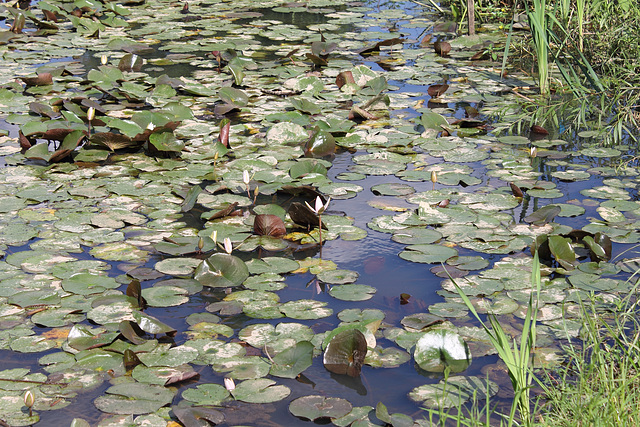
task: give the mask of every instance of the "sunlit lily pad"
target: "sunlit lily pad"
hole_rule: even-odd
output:
[[[335,285],[330,287],[329,294],[335,298],[346,301],[363,301],[372,298],[376,291],[376,289],[368,285],[356,284],[348,284],[344,285]]]
[[[287,397],[290,393],[290,389],[283,385],[277,385],[275,381],[263,378],[248,380],[238,383],[232,393],[233,397],[237,400],[250,403],[269,403],[281,400]]]
[[[410,399],[431,408],[443,408],[456,407],[461,405],[473,396],[475,392],[479,400],[486,399],[487,393],[491,396],[495,395],[498,391],[498,387],[496,383],[475,377],[456,376],[448,378],[446,382],[443,380],[436,384],[428,384],[414,388],[409,394]]]
[[[442,234],[436,230],[427,228],[408,228],[394,233],[391,239],[396,242],[409,245],[418,244],[430,244],[436,242],[442,238]]]
[[[430,372],[443,372],[446,367],[450,368],[452,372],[463,372],[471,363],[471,354],[465,341],[455,332],[446,328],[437,327],[426,332],[417,342],[414,352],[414,357],[418,365],[423,369]]]
[[[406,250],[399,253],[400,257],[408,261],[423,263],[440,263],[445,262],[450,258],[457,255],[458,253],[456,249],[441,245],[419,244],[409,245]]]
[[[97,398],[94,402],[97,408],[103,412],[118,414],[140,414],[151,413],[168,404],[173,400],[174,392],[162,386],[138,383],[124,383],[110,387],[106,391],[107,394]]]
[[[365,337],[361,331],[356,328],[350,328],[341,331],[333,336],[326,347],[323,358],[324,367],[332,372],[339,374],[345,374],[354,377],[358,377],[367,352],[367,343]]]
[[[326,308],[327,303],[313,300],[306,300],[302,300],[292,301],[282,304],[280,310],[288,317],[295,319],[306,320],[317,319],[327,317],[333,314],[333,310],[330,308]]]
[[[194,388],[188,389],[183,391],[182,396],[185,399],[199,405],[207,405],[218,406],[224,401],[228,399],[230,395],[223,385],[215,384],[202,384]]]

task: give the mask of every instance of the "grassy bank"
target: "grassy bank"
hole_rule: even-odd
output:
[[[483,426],[635,426],[640,418],[640,323],[638,319],[639,303],[636,297],[637,285],[627,296],[614,302],[606,301],[596,295],[591,295],[589,299],[581,302],[583,316],[579,338],[568,338],[562,346],[565,353],[564,363],[554,370],[534,369],[537,297],[532,297],[529,303],[521,339],[510,342],[498,321],[490,315],[489,322],[483,322],[462,292],[460,294],[472,313],[487,331],[500,358],[506,365],[513,387],[513,399],[509,407],[484,397],[490,393],[480,393],[474,397],[471,404],[448,410],[429,410],[428,418],[433,425]],[[536,258],[533,265],[532,282],[534,290],[540,290],[539,265]]]

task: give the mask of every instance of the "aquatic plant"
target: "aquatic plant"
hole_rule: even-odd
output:
[[[536,346],[536,328],[539,294],[541,289],[540,264],[537,253],[533,259],[531,278],[532,285],[519,344],[517,340],[509,338],[495,315],[489,315],[489,324],[483,321],[468,297],[458,285],[453,282],[460,297],[487,334],[500,359],[505,363],[514,391],[514,403],[507,419],[510,426],[516,420],[515,415],[517,410],[521,424],[528,426],[533,423],[531,408],[531,388],[535,375],[533,371],[533,352]]]

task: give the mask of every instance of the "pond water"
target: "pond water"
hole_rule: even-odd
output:
[[[7,136],[0,139],[0,354],[1,419],[12,425],[69,425],[77,417],[76,425],[166,425],[169,419],[191,426],[207,407],[223,425],[309,425],[293,408],[308,395],[342,399],[333,403],[361,408],[336,415],[325,406],[319,423],[384,425],[373,409],[381,401],[391,413],[405,414],[396,425],[426,424],[424,407],[451,406],[439,386],[444,368],[460,345],[472,356],[455,377],[490,379],[497,403],[510,399],[510,380],[441,268],[447,268],[481,312],[493,311],[510,334],[517,337],[530,291],[531,247],[536,238],[547,264],[541,301],[538,364],[552,367],[561,359],[560,340],[577,336],[580,300],[596,293],[605,307],[630,291],[640,235],[637,169],[620,165],[635,151],[629,147],[602,147],[589,134],[511,135],[504,131],[520,116],[511,88],[533,84],[523,75],[500,80],[496,63],[469,60],[477,51],[505,41],[504,33],[490,31],[473,40],[454,36],[434,10],[417,2],[314,0],[305,3],[189,2],[187,13],[179,3],[157,2],[109,7],[81,2],[39,2],[32,10],[37,25],[49,9],[61,18],[56,31],[11,35],[7,29],[19,12],[6,7],[0,78],[0,113]],[[336,374],[325,369],[322,353],[337,327],[360,331],[370,348],[359,375]],[[296,228],[286,212],[293,201],[315,203],[315,190],[331,201],[321,219],[326,225],[321,253],[317,229]],[[252,235],[255,214],[279,215],[288,229],[285,239]],[[303,147],[316,125],[321,136],[337,143],[332,155],[305,158]],[[416,343],[429,333],[438,337],[433,364],[416,363]],[[449,57],[437,57],[431,43],[420,43],[426,35],[452,43]],[[229,151],[216,142],[224,114],[231,121]],[[35,84],[16,79],[33,75],[50,71],[53,84]],[[145,58],[141,69],[126,70],[127,52]],[[32,417],[21,397],[29,389],[37,396]],[[236,201],[240,215],[209,219]],[[433,83],[450,85],[438,98],[427,95]],[[354,80],[338,88],[335,78],[349,71]],[[21,153],[18,130],[35,146]],[[133,351],[141,361],[133,368],[123,362]],[[227,393],[223,378],[234,378],[237,389]],[[397,37],[402,39],[363,53],[363,49]],[[76,150],[88,123],[90,142]],[[234,245],[229,255],[221,244],[226,236]],[[66,130],[60,142],[47,130]],[[89,106],[97,110],[95,121],[86,119]],[[71,17],[75,6],[84,10],[84,17]],[[457,398],[474,389],[465,384]],[[219,68],[214,51],[225,59]]]

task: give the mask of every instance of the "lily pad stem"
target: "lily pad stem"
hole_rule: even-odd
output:
[[[319,214],[318,217],[318,222],[319,228],[318,226],[319,234],[319,243],[320,245],[319,258],[322,259],[322,225],[321,214]]]

